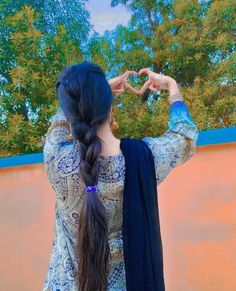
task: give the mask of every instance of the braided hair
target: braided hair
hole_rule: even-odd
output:
[[[57,95],[62,109],[68,121],[70,122],[73,136],[79,142],[81,152],[80,173],[86,186],[96,185],[98,181],[99,170],[98,165],[98,159],[101,153],[102,147],[102,141],[97,135],[98,126],[107,121],[109,117],[109,111],[113,102],[113,97],[111,89],[103,71],[99,66],[93,63],[84,62],[69,66],[63,69],[58,79],[57,86]],[[110,252],[108,241],[108,213],[99,198],[96,192],[87,192],[79,215],[78,238],[77,250],[78,254],[78,275],[79,289],[82,291],[103,291],[107,289],[108,265],[108,259]]]

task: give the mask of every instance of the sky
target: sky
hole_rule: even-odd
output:
[[[90,0],[86,3],[86,7],[90,14],[91,24],[94,25],[94,29],[100,34],[102,35],[105,30],[110,30],[115,29],[116,25],[121,24],[126,25],[128,22],[130,18],[130,14],[124,6],[119,4],[119,5],[115,7],[111,7],[110,4],[111,0]]]

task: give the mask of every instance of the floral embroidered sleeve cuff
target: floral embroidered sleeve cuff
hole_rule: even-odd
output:
[[[178,101],[174,101],[170,106],[170,111],[168,124],[169,130],[179,133],[187,137],[196,141],[198,137],[198,128],[197,128],[195,123],[190,114],[189,110],[187,106],[183,101],[179,100]]]

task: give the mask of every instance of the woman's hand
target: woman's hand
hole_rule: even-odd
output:
[[[120,76],[113,78],[109,80],[108,81],[109,84],[112,90],[113,94],[117,95],[116,96],[122,93],[127,89],[136,94],[139,94],[139,91],[134,88],[126,81],[129,76],[132,75],[138,75],[138,73],[134,71],[126,71],[125,73]]]
[[[141,89],[138,92],[140,95],[144,93],[147,88],[148,88],[152,91],[156,92],[159,88],[162,89],[168,90],[170,95],[174,94],[179,93],[179,89],[176,81],[172,78],[168,76],[159,74],[153,72],[149,69],[148,68],[144,68],[139,71],[139,75],[143,74],[147,74],[149,76],[149,80],[145,82]]]

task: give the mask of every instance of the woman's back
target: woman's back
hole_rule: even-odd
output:
[[[78,287],[74,281],[79,258],[76,254],[75,249],[76,242],[78,239],[78,230],[79,214],[86,194],[83,192],[84,184],[79,172],[80,156],[80,145],[75,143],[65,145],[62,147],[59,159],[55,159],[52,168],[46,168],[49,180],[54,189],[57,199],[55,210],[56,212],[56,231],[55,244],[56,248],[53,249],[51,265],[51,271],[49,266],[48,280],[45,284],[45,290],[50,287],[50,290],[65,288],[59,290],[67,290],[67,285],[69,290],[78,290]],[[124,185],[125,169],[124,156],[120,154],[113,156],[99,158],[100,168],[98,185],[100,190],[98,195],[108,212],[109,221],[108,224],[109,242],[111,257],[109,261],[110,277],[108,286],[112,288],[120,288],[116,290],[125,290],[125,283],[124,281],[125,273],[123,257],[122,225],[123,189]],[[60,278],[60,282],[57,282],[52,285],[51,278]]]
[[[58,111],[51,119],[51,126],[47,134],[44,149],[44,153],[45,169],[50,183],[55,191],[56,201],[55,212],[56,210],[55,232],[55,236],[48,273],[44,286],[44,291],[48,288],[52,291],[57,289],[74,291],[78,291],[78,283],[76,277],[79,258],[76,251],[76,243],[78,239],[78,228],[79,216],[85,195],[84,191],[84,183],[79,170],[81,158],[81,151],[79,142],[68,140],[69,130],[66,119],[60,107]],[[123,154],[118,154],[106,156],[100,155],[98,160],[99,164],[99,169],[98,186],[100,191],[97,194],[108,212],[108,236],[110,251],[109,267],[108,290],[126,290],[125,271],[123,248],[122,228],[123,216],[123,194],[125,174],[125,160]],[[161,183],[174,167],[185,162],[192,157],[195,149],[198,131],[194,123],[189,114],[188,107],[180,100],[171,104],[170,110],[169,129],[160,137],[147,137],[143,138],[151,150],[154,157],[157,186]],[[115,146],[113,153],[118,152]]]

